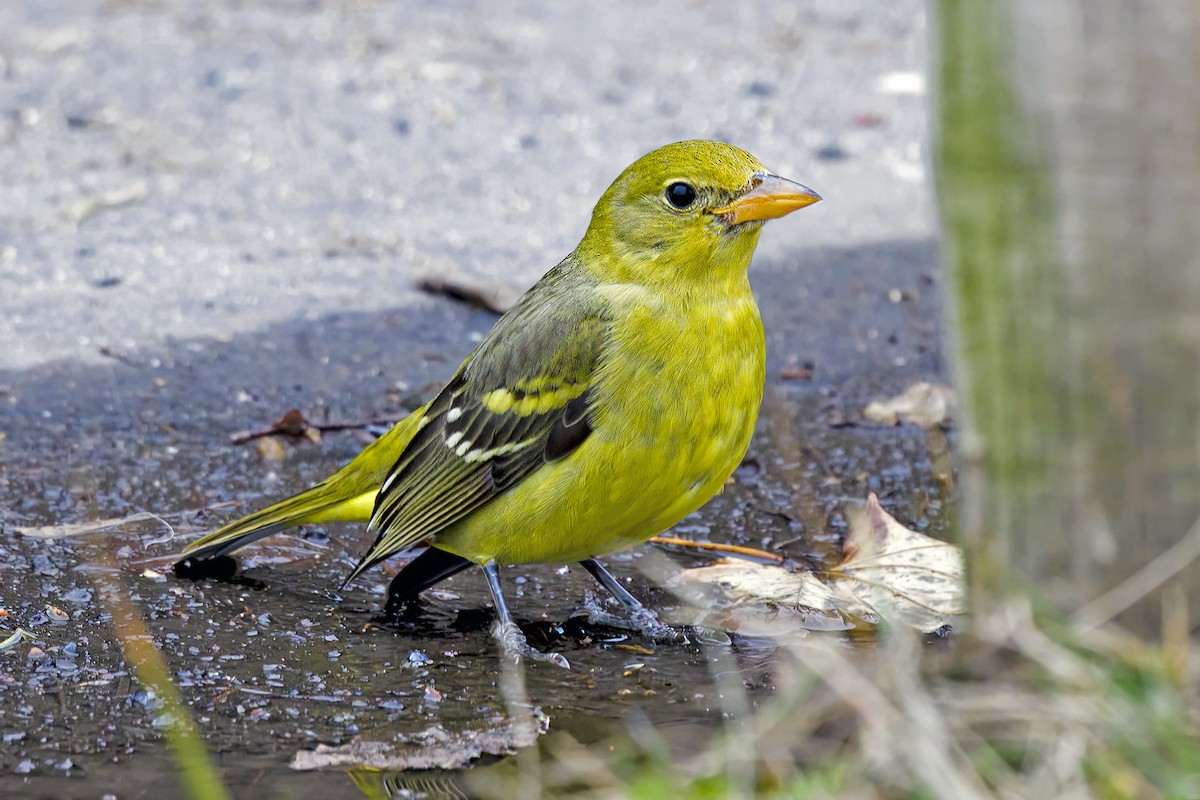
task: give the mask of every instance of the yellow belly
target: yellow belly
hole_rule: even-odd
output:
[[[718,493],[747,450],[760,406],[765,375],[763,331],[757,308],[748,291],[675,316],[640,305],[621,328],[635,333],[614,341],[594,389],[592,433],[568,458],[545,465],[509,491],[436,537],[437,546],[479,563],[569,562],[622,549],[642,542],[673,525]]]

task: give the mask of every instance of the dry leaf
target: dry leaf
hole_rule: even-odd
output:
[[[685,570],[676,579],[683,585],[713,587],[719,592],[729,627],[749,633],[779,631],[780,623],[808,630],[844,630],[854,627],[876,625],[882,617],[929,634],[952,624],[964,611],[964,562],[959,548],[906,528],[883,510],[874,494],[870,495],[865,509],[853,514],[843,562],[825,576],[737,559],[725,559],[707,567]]]
[[[846,597],[855,597],[876,610],[882,617],[895,619],[928,634],[950,624],[965,611],[964,562],[961,550],[955,546],[904,527],[881,507],[873,492],[862,512],[850,515],[850,527],[845,547],[845,559],[830,575],[837,590]]]
[[[285,412],[281,418],[272,423],[271,428],[274,432],[292,436],[303,436],[311,426],[301,411],[294,408]]]
[[[748,634],[777,632],[781,625],[819,631],[846,630],[856,627],[865,616],[870,621],[871,610],[853,601],[848,603],[811,572],[797,572],[775,565],[765,565],[743,559],[727,558],[708,566],[685,570],[677,576],[677,581],[696,586],[711,586],[718,590],[723,608],[733,613],[721,621],[724,627]]]
[[[914,424],[924,428],[930,428],[940,424],[952,415],[956,402],[955,392],[947,386],[925,382],[917,382],[902,393],[886,401],[875,401],[867,405],[863,412],[863,417],[869,421],[890,425],[895,425],[901,422]]]
[[[294,408],[287,411],[267,428],[241,431],[231,435],[229,440],[234,444],[242,444],[249,441],[277,435],[308,439],[315,444],[321,441],[321,428],[311,424],[300,410]],[[269,460],[281,460],[283,451],[281,445],[277,451],[273,446],[260,444],[259,449],[260,455]],[[335,430],[358,426],[338,424],[323,426],[328,429]]]

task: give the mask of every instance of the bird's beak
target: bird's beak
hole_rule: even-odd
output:
[[[724,217],[730,226],[751,221],[763,221],[781,217],[821,200],[818,194],[802,184],[768,173],[756,173],[752,188],[736,198],[726,206],[713,210],[712,214]]]

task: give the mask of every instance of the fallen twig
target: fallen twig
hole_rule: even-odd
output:
[[[390,427],[396,423],[398,419],[374,419],[362,422],[327,423],[317,424],[310,423],[298,409],[291,409],[268,427],[238,432],[230,436],[230,443],[235,444],[243,444],[250,441],[268,436],[279,435],[314,438],[318,439],[321,433],[347,430],[364,429],[373,425],[385,425]]]
[[[33,527],[16,527],[16,532],[25,537],[45,539],[55,539],[79,536],[108,531],[119,526],[150,520],[156,520],[167,526],[169,534],[173,534],[172,528],[166,520],[170,518],[180,518],[219,509],[241,505],[244,501],[231,499],[200,508],[167,513],[159,515],[148,512],[139,512],[130,516],[85,522]],[[169,535],[146,544],[164,543],[173,537]]]
[[[760,559],[774,563],[781,564],[788,560],[784,556],[753,548],[736,545],[707,542],[700,542],[669,536],[656,536],[649,539],[652,543],[728,553],[756,559]]]
[[[426,276],[417,281],[417,288],[428,293],[441,295],[486,311],[502,314],[509,310],[521,296],[521,291],[507,284],[469,281],[457,277],[435,276]]]

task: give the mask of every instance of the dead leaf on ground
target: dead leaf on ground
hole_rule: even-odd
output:
[[[954,545],[906,528],[882,508],[876,496],[872,492],[865,508],[849,514],[850,527],[844,550],[845,558],[841,564],[829,573],[840,593],[854,596],[878,611],[882,617],[895,619],[925,633],[937,631],[965,612],[965,567],[962,551]]]
[[[809,630],[844,630],[856,627],[872,627],[883,618],[929,634],[952,624],[964,611],[964,562],[960,549],[952,545],[906,528],[883,510],[874,494],[870,494],[866,507],[850,515],[851,525],[841,565],[827,573],[797,572],[775,565],[766,565],[738,559],[726,559],[709,566],[683,571],[677,578],[681,585],[713,587],[719,592],[729,626],[747,633],[778,631],[781,623]]]
[[[863,411],[863,417],[869,421],[889,425],[895,425],[903,422],[917,425],[922,428],[930,428],[940,424],[952,416],[956,403],[956,396],[953,390],[943,385],[919,382],[910,386],[902,393],[888,400],[870,402]]]
[[[750,635],[778,631],[781,626],[818,631],[850,630],[860,624],[863,617],[870,614],[870,609],[841,597],[811,572],[798,572],[776,565],[768,565],[737,558],[724,558],[708,566],[685,570],[677,576],[678,588],[715,588],[719,596],[718,605],[725,613],[721,621],[722,627]],[[707,605],[712,598],[701,600],[690,596],[691,601]]]
[[[312,427],[301,411],[294,408],[285,412],[283,416],[272,424],[272,429],[278,433],[294,436],[307,436]]]
[[[494,727],[477,730],[449,731],[438,723],[418,734],[405,736],[402,741],[388,742],[358,739],[346,745],[336,746],[318,745],[315,750],[301,750],[294,755],[290,765],[293,770],[343,769],[357,766],[386,770],[416,770],[439,769],[446,770],[462,768],[484,755],[512,755],[517,749],[534,744],[538,736],[548,730],[549,718],[538,710],[532,719],[519,724],[501,721]]]

